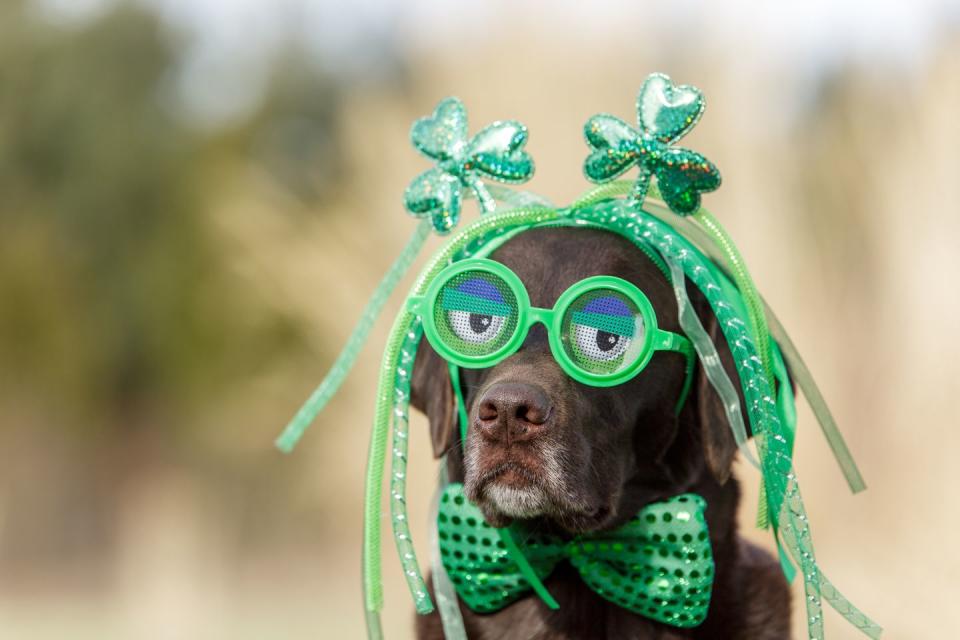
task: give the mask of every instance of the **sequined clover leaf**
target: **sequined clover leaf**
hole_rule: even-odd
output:
[[[701,193],[716,190],[722,181],[719,172],[711,162],[695,151],[670,147],[694,127],[703,113],[705,105],[701,92],[691,85],[675,86],[667,75],[656,73],[647,78],[640,89],[637,100],[639,131],[618,118],[608,114],[598,114],[589,119],[584,128],[586,140],[592,151],[583,165],[585,174],[592,182],[606,182],[618,177],[634,165],[638,166],[640,172],[630,197],[632,203],[638,207],[646,197],[652,175],[656,176],[660,194],[669,208],[679,215],[691,215],[700,208]]]
[[[467,133],[467,113],[461,101],[451,97],[440,101],[432,116],[415,121],[411,131],[412,142],[416,149],[436,162],[436,166],[418,175],[406,189],[404,197],[406,208],[416,217],[430,217],[434,229],[441,234],[450,231],[459,221],[463,188],[471,189],[478,201],[483,214],[496,208],[496,201],[483,183],[482,177],[508,183],[520,183],[529,179],[534,173],[534,161],[523,148],[528,138],[526,126],[513,120],[494,122],[468,140]]]

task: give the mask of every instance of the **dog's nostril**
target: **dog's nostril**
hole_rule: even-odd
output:
[[[550,406],[545,407],[541,405],[527,404],[522,404],[517,406],[515,416],[518,419],[536,425],[541,425],[545,423],[549,417]]]
[[[478,418],[483,421],[487,421],[496,420],[498,416],[498,410],[496,404],[489,400],[483,400],[478,407]]]
[[[522,383],[498,383],[487,389],[482,396],[477,406],[477,418],[486,433],[486,437],[497,439],[506,437],[508,442],[512,439],[525,439],[534,437],[542,430],[534,428],[545,424],[551,416],[552,405],[546,393],[534,385]]]

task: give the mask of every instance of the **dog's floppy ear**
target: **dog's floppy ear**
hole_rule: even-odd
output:
[[[428,418],[434,456],[438,458],[455,444],[455,431],[457,410],[447,365],[424,338],[419,344],[411,383],[411,404],[417,409],[426,414]]]
[[[695,409],[700,428],[700,434],[706,463],[713,476],[721,484],[725,483],[731,473],[732,462],[737,450],[737,445],[727,418],[722,400],[708,379],[702,364],[698,360],[691,395],[695,402]],[[706,331],[717,349],[723,367],[737,391],[745,422],[747,415],[742,391],[730,349],[721,331],[716,317],[706,301],[697,289],[689,283],[688,290],[691,300]],[[749,434],[749,424],[745,425]]]

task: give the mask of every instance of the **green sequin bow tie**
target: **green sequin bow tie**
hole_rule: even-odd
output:
[[[711,595],[714,567],[704,510],[707,503],[696,494],[685,494],[647,505],[626,524],[612,531],[581,536],[569,541],[550,535],[531,534],[517,527],[498,530],[485,523],[480,510],[466,499],[462,484],[454,483],[446,487],[441,497],[438,516],[439,547],[443,564],[460,597],[471,610],[481,613],[496,612],[534,588],[553,609],[557,606],[541,584],[559,562],[566,560],[578,570],[585,583],[595,592],[610,601],[637,614],[677,627],[695,627],[706,617]]]

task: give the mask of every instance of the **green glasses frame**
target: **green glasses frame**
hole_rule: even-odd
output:
[[[613,276],[594,276],[577,282],[562,293],[552,309],[532,307],[526,289],[517,275],[503,264],[484,258],[470,258],[450,265],[437,275],[423,296],[408,299],[408,309],[421,317],[425,336],[437,353],[450,363],[465,368],[486,368],[496,364],[518,351],[533,325],[541,322],[547,329],[549,344],[554,358],[568,376],[584,384],[599,387],[615,386],[630,380],[643,370],[657,351],[672,351],[684,355],[687,361],[687,376],[677,409],[682,405],[690,386],[694,360],[694,350],[689,340],[681,335],[660,329],[657,325],[656,316],[652,304],[639,288],[627,281]],[[636,351],[632,361],[616,371],[605,373],[587,370],[574,362],[563,343],[563,321],[571,304],[585,294],[597,290],[612,290],[622,295],[636,306],[644,322],[643,343]],[[516,320],[513,324],[513,333],[497,348],[489,354],[470,354],[459,351],[445,340],[437,327],[435,310],[445,286],[457,276],[466,272],[483,272],[498,278],[510,291],[517,302]]]

